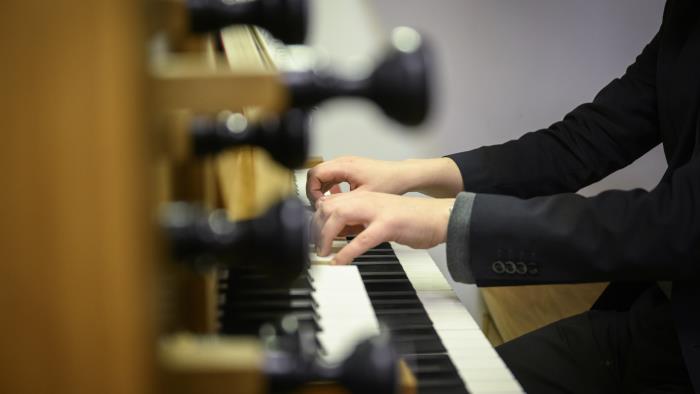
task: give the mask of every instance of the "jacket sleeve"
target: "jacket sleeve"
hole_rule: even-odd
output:
[[[470,192],[502,194],[526,198],[530,197],[575,191],[594,182],[627,165],[648,151],[660,142],[656,90],[656,75],[659,34],[657,34],[622,77],[614,80],[597,94],[593,102],[578,106],[562,120],[545,129],[526,134],[520,138],[500,145],[484,147],[447,156],[454,160],[460,169],[465,190]]]
[[[472,273],[478,285],[588,282],[593,281],[696,280],[700,277],[700,158],[696,156],[652,190],[608,191],[588,199],[573,193],[527,199],[500,195],[476,194],[471,213],[469,262]]]

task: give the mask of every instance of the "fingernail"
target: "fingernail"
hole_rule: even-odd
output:
[[[333,265],[337,265],[338,263],[336,259],[335,258],[331,260],[330,264]]]

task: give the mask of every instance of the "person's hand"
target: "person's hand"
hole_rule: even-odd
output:
[[[447,158],[417,159],[398,161],[385,161],[349,156],[324,162],[309,170],[307,177],[307,196],[313,205],[327,190],[336,190],[338,184],[345,182],[349,183],[351,191],[370,191],[394,194],[403,194],[410,191],[419,191],[434,197],[453,197],[462,190],[462,178],[459,169],[453,160]]]
[[[347,156],[324,162],[309,170],[307,177],[307,196],[313,205],[325,192],[346,181],[352,190],[372,191],[395,194],[402,194],[407,191],[408,183],[401,179],[407,175],[402,167],[403,162],[393,161],[383,161],[351,156]]]
[[[332,241],[336,236],[358,234],[355,238],[338,252],[333,260],[333,264],[347,264],[371,248],[383,242],[394,241],[415,248],[429,248],[445,242],[450,213],[455,199],[441,199],[406,197],[360,190],[347,193],[335,194],[319,198],[316,203],[316,211],[313,218],[314,234],[318,256],[328,256],[331,251]]]

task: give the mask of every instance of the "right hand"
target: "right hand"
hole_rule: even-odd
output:
[[[331,264],[347,264],[371,248],[383,242],[394,241],[415,248],[425,249],[445,242],[450,214],[455,200],[451,198],[442,199],[399,196],[373,192],[353,191],[348,193],[336,194],[319,199],[316,205],[316,211],[313,218],[314,241],[318,256],[328,256],[331,252],[332,240],[338,236],[356,234],[357,236],[345,246],[335,256]]]
[[[407,175],[402,161],[386,161],[350,156],[345,156],[322,163],[309,170],[307,177],[307,196],[313,205],[324,193],[340,183],[347,182],[350,186],[350,190],[360,190],[396,194],[403,194],[410,190],[407,180],[403,179]]]

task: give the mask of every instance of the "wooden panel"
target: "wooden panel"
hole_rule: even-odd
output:
[[[259,215],[272,204],[293,192],[292,174],[272,160],[265,150],[254,147],[243,147],[219,155],[217,168],[224,206],[232,219],[243,219]],[[276,73],[262,40],[255,28],[243,27],[231,27],[221,32],[230,70],[238,74],[247,70],[265,70],[270,73]],[[259,108],[245,106],[229,108],[233,111],[243,112],[253,122],[266,114]]]
[[[157,130],[153,130],[157,146],[155,151],[158,156],[155,167],[158,203],[166,203],[172,201],[186,201],[200,204],[207,209],[215,209],[221,206],[216,174],[215,159],[194,157],[191,151],[189,131],[192,111],[182,110],[178,111],[155,111]],[[194,271],[189,267],[179,266],[178,262],[169,262],[160,273],[162,291],[159,311],[164,332],[185,331],[204,334],[216,332],[216,281],[214,269]],[[216,70],[213,42],[209,37],[203,37],[198,40],[200,47],[187,55],[192,59],[199,59],[203,68]]]
[[[257,71],[234,74],[227,70],[213,71],[199,65],[177,67],[178,62],[174,59],[165,66],[153,69],[153,78],[158,109],[166,110],[175,109],[189,109],[200,112],[246,106],[251,105],[263,107],[273,112],[278,112],[284,109],[288,104],[287,92],[275,73]]]
[[[209,394],[227,393],[248,394],[262,394],[267,392],[267,386],[263,373],[264,354],[259,341],[255,338],[239,337],[228,337],[203,339],[185,335],[178,335],[161,339],[159,347],[159,358],[163,367],[164,386],[167,393],[184,394],[204,393]]]
[[[145,86],[143,2],[134,0],[100,1],[59,0],[47,2],[11,0],[3,1],[0,22],[2,60],[0,66],[2,137],[0,145],[0,252],[0,308],[4,314],[0,345],[0,393],[144,393],[153,391],[154,368],[151,282],[154,265],[150,183],[146,154],[148,150],[144,117],[147,106],[143,99]]]
[[[480,288],[488,310],[502,340],[506,342],[524,334],[561,319],[581,313],[589,309],[607,285],[607,283],[596,283],[592,284],[556,285],[498,287]]]
[[[502,337],[496,326],[490,313],[484,312],[482,318],[482,331],[493,347],[499,346],[504,342]]]

